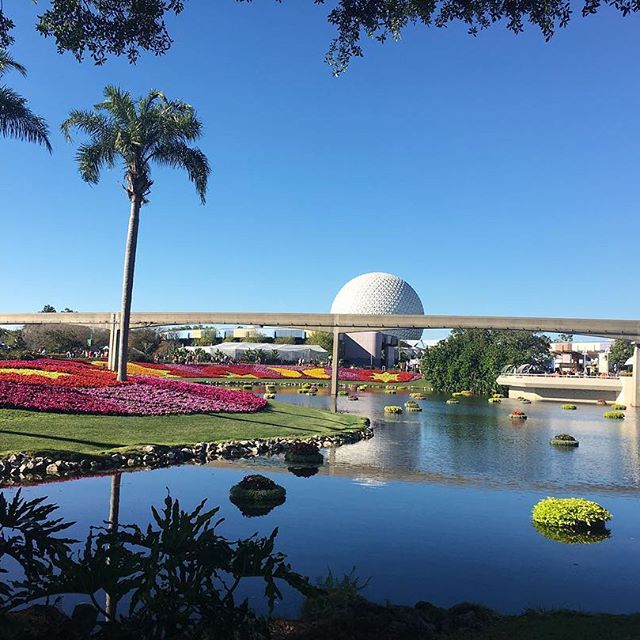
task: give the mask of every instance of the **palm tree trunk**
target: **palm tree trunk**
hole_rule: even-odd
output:
[[[127,241],[125,254],[122,293],[122,302],[120,322],[119,348],[117,381],[126,381],[127,377],[128,343],[129,326],[134,276],[141,199],[140,195],[134,194],[131,199],[131,207]]]

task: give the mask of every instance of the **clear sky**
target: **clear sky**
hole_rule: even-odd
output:
[[[180,18],[170,20],[174,46],[164,58],[145,55],[135,67],[113,58],[101,68],[56,54],[54,43],[34,33],[32,3],[11,3],[18,29],[13,55],[29,68],[27,79],[8,73],[3,81],[29,98],[33,110],[47,118],[53,131],[54,155],[26,143],[1,138],[3,207],[0,308],[7,311],[38,311],[45,303],[82,311],[118,309],[128,206],[118,171],[105,173],[99,187],[82,183],[74,163],[74,148],[59,135],[59,124],[72,108],[88,108],[100,99],[104,84],[115,83],[137,95],[154,88],[194,105],[206,127],[202,144],[214,169],[206,207],[202,207],[185,174],[157,169],[150,203],[142,213],[133,310],[327,311],[336,292],[346,280],[366,271],[390,271],[408,280],[422,297],[426,313],[640,318],[638,238],[640,230],[640,16],[624,19],[608,9],[586,20],[578,16],[548,44],[534,27],[518,37],[498,27],[471,38],[462,27],[443,30],[409,29],[400,43],[365,43],[366,58],[354,60],[346,74],[335,79],[322,59],[333,33],[325,18],[327,10],[307,0],[244,3],[191,1]]]

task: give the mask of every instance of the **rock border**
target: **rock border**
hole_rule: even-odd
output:
[[[291,439],[283,438],[240,440],[221,442],[201,442],[191,446],[146,445],[140,449],[119,453],[107,453],[98,455],[61,452],[54,454],[19,452],[0,459],[0,487],[13,486],[49,480],[97,475],[119,470],[166,467],[185,463],[202,464],[215,460],[247,459],[286,453],[291,445],[298,443],[316,444],[320,448],[332,448],[373,438],[374,432],[368,418],[364,418],[362,427],[342,433]]]

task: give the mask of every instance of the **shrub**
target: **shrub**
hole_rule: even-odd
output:
[[[626,405],[622,404],[615,403],[611,405],[611,409],[615,411],[624,411],[627,409]]]
[[[291,445],[285,453],[284,457],[285,461],[294,463],[321,464],[324,462],[323,456],[320,452],[319,447],[313,443],[298,442]]]
[[[620,411],[608,411],[603,414],[605,419],[615,419],[617,420],[626,418],[624,412]]]
[[[402,414],[403,412],[402,408],[399,406],[386,406],[384,407],[384,411],[385,413],[394,414]]]
[[[559,434],[550,439],[550,444],[554,445],[563,446],[568,446],[575,447],[579,445],[579,442],[572,436],[568,434]]]
[[[577,409],[576,405],[572,404],[563,404],[562,407],[563,410],[575,410]]]
[[[286,499],[286,490],[272,480],[264,476],[256,474],[246,476],[237,484],[232,487],[230,491],[230,499],[234,504],[247,503],[258,503],[281,504]]]
[[[555,529],[571,529],[576,531],[594,529],[602,529],[607,521],[611,519],[612,514],[597,503],[580,498],[559,498],[549,497],[538,502],[533,508],[532,517],[534,523]]]
[[[489,404],[490,403],[501,403],[501,399],[498,397],[492,397],[488,399]]]

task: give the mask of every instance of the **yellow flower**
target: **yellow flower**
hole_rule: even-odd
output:
[[[290,369],[275,367],[270,367],[268,368],[280,374],[284,377],[289,378],[299,378],[303,375],[298,371]]]
[[[15,374],[28,376],[31,375],[35,375],[43,377],[52,379],[56,379],[60,377],[70,375],[62,372],[49,371],[27,368],[0,368],[0,374]]]
[[[382,373],[376,373],[372,374],[372,380],[377,381],[384,382],[382,383],[397,382],[400,375],[396,374],[392,374],[388,372],[384,372]]]
[[[168,371],[164,370],[145,367],[141,365],[133,363],[127,363],[127,372],[131,374],[135,374],[151,376],[165,378],[173,378],[178,377],[173,375]]]
[[[302,372],[308,377],[316,379],[328,379],[331,377],[325,372],[324,368],[312,368],[310,369],[306,369]]]

